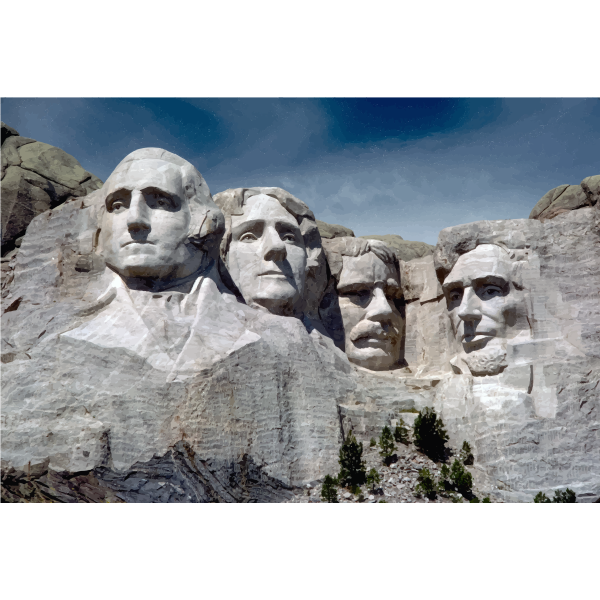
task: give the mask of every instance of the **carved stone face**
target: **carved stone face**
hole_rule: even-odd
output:
[[[498,373],[505,365],[503,347],[505,341],[514,337],[526,327],[522,309],[523,295],[514,285],[512,276],[513,264],[505,251],[496,245],[484,244],[461,256],[445,280],[443,286],[454,335],[465,353],[464,358],[474,375],[488,375]]]
[[[232,215],[231,226],[232,237],[227,258],[230,275],[248,304],[254,303],[266,307],[271,313],[290,316],[301,303],[305,284],[307,257],[306,247],[297,221],[275,198],[262,194],[249,197],[244,206],[244,215]]]
[[[399,360],[404,323],[401,315],[393,301],[400,295],[399,276],[395,267],[385,263],[372,252],[356,257],[343,256],[343,267],[337,287],[345,337],[345,351],[350,361],[360,366],[373,370],[384,370],[392,368]]]
[[[144,159],[128,163],[125,169],[115,171],[107,181],[106,212],[103,218],[101,234],[103,253],[107,265],[124,277],[170,280],[185,277],[196,271],[201,265],[203,254],[189,242],[188,235],[191,218],[189,206],[184,192],[181,172],[176,165],[157,159]]]

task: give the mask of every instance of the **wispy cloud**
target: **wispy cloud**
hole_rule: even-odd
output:
[[[176,153],[193,162],[205,176],[213,193],[229,187],[279,184],[307,202],[318,218],[352,227],[358,235],[396,233],[406,238],[435,243],[440,228],[481,219],[526,218],[534,204],[549,189],[563,183],[578,183],[586,176],[600,173],[600,101],[596,99],[421,100],[205,99],[2,99],[2,118],[22,134],[60,147],[76,157],[84,167],[104,179],[124,156],[139,147],[158,146]]]

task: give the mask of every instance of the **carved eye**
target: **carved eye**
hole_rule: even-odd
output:
[[[296,240],[295,235],[292,233],[285,233],[287,234],[283,234],[281,238],[284,241],[295,242]]]
[[[459,302],[462,297],[462,292],[459,290],[454,290],[450,292],[449,297],[449,298],[451,302]]]
[[[251,243],[252,242],[257,241],[258,238],[253,234],[249,232],[247,232],[242,235],[239,239],[239,241],[247,243]]]
[[[353,303],[359,305],[364,305],[368,303],[370,299],[371,295],[370,290],[358,290],[360,291],[342,293],[341,296],[349,299]]]
[[[111,207],[110,212],[117,213],[122,212],[122,209],[125,209],[126,207],[124,202],[120,200],[117,200],[112,203]]]
[[[482,299],[486,300],[502,295],[502,290],[498,287],[489,285],[484,288],[481,293]]]
[[[167,203],[163,200],[162,199],[158,199],[157,204],[162,207],[165,206],[166,206]]]

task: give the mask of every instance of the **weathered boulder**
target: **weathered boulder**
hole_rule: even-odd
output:
[[[11,136],[17,136],[19,135],[17,131],[3,122],[1,122],[1,141],[0,143],[3,144],[5,140],[6,139]]]
[[[544,221],[551,219],[562,213],[588,206],[592,206],[597,203],[600,192],[600,175],[585,178],[580,185],[571,185],[565,184],[552,189],[543,196],[534,207],[531,212],[529,218]]]
[[[332,239],[338,237],[355,237],[354,232],[348,228],[341,225],[329,224],[320,220],[316,220],[317,227],[322,238],[327,239]]]
[[[14,249],[14,243],[17,238],[23,236],[28,225],[34,217],[74,197],[80,197],[100,188],[102,183],[97,177],[83,169],[76,159],[60,149],[19,135],[17,131],[2,123],[2,179],[1,184],[2,202],[1,213],[2,235],[2,256]]]
[[[388,234],[386,235],[368,235],[359,237],[367,239],[374,239],[382,241],[392,249],[394,250],[399,260],[407,261],[433,254],[434,247],[424,242],[412,241],[404,240],[401,236],[394,234]]]

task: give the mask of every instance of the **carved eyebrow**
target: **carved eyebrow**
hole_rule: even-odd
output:
[[[338,284],[337,289],[338,293],[349,293],[362,291],[370,289],[373,284],[370,282],[351,282],[341,285]]]
[[[144,188],[140,191],[144,194],[152,194],[162,196],[167,198],[172,201],[176,198],[172,193],[155,186],[150,186],[148,187]]]
[[[501,276],[492,274],[485,274],[473,279],[473,283],[478,286],[489,284],[495,285],[502,288],[506,287],[509,282]]]
[[[456,280],[452,281],[442,283],[442,288],[445,293],[449,293],[451,291],[455,289],[461,289],[465,287],[463,281],[461,280]]]
[[[232,227],[233,232],[253,230],[259,227],[264,227],[265,223],[265,219],[251,219],[239,223]],[[299,227],[296,223],[292,223],[287,221],[277,221],[275,224],[276,228],[280,229],[284,229],[296,231],[302,233]]]

